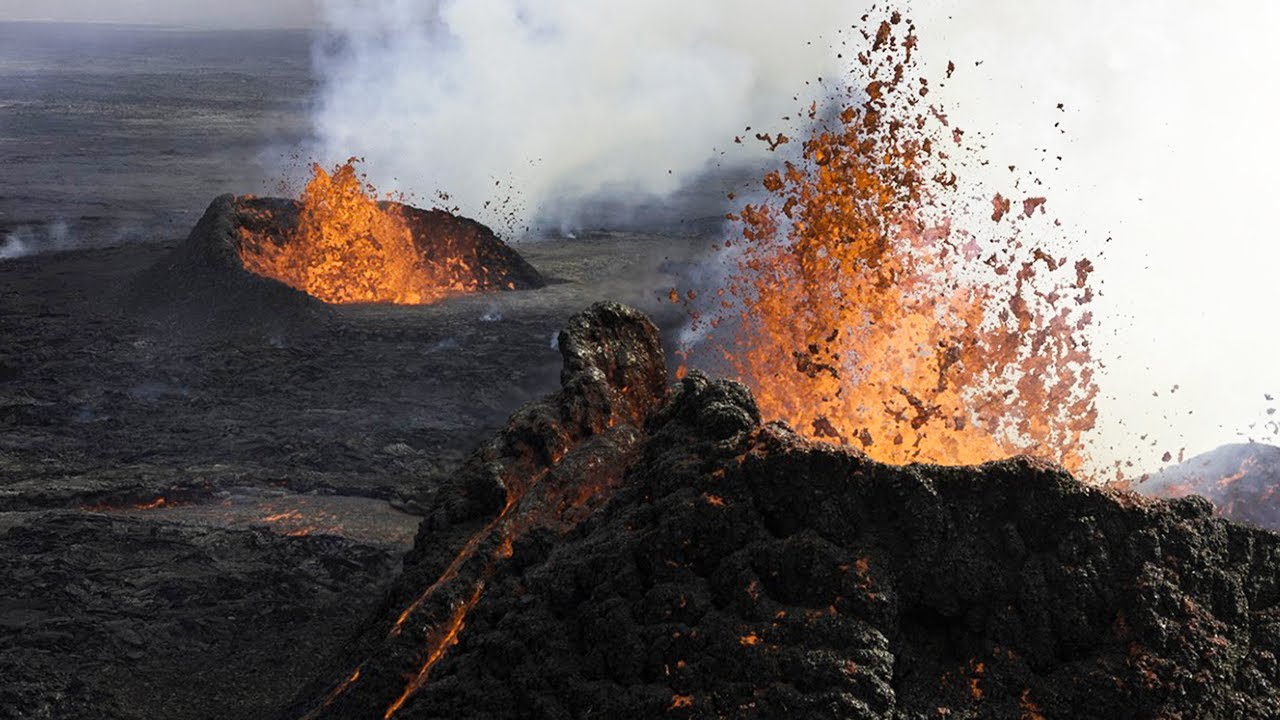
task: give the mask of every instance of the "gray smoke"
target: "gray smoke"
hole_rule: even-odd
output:
[[[837,71],[836,34],[856,21],[862,3],[821,0],[785,6],[760,0],[652,0],[642,3],[601,2],[597,0],[440,0],[436,2],[327,0],[321,4],[322,36],[316,55],[317,74],[324,80],[315,115],[316,157],[332,164],[357,155],[379,189],[412,192],[420,202],[443,190],[464,213],[511,226],[539,218],[571,225],[585,202],[605,199],[622,208],[671,195],[708,168],[748,125],[776,128],[804,102],[807,83]]]

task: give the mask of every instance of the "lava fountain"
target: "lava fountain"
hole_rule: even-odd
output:
[[[874,33],[863,32],[866,49],[857,55],[859,83],[834,98],[833,108],[808,107],[808,137],[797,155],[763,178],[762,196],[731,216],[741,235],[724,242],[725,280],[713,293],[687,293],[694,334],[704,339],[690,351],[720,364],[751,387],[765,415],[785,420],[809,437],[859,446],[879,461],[972,464],[1021,453],[1044,456],[1077,471],[1083,463],[1082,435],[1094,425],[1095,371],[1088,340],[1091,261],[1064,257],[1021,237],[1033,220],[1047,224],[1042,196],[1015,201],[997,193],[973,228],[973,199],[962,193],[959,178],[970,149],[939,107],[929,105],[930,81],[914,75],[915,28],[895,12]],[[773,151],[791,145],[787,135],[759,134]]]
[[[354,158],[330,171],[313,164],[313,175],[297,202],[241,198],[239,255],[245,268],[258,275],[272,278],[330,304],[383,303],[406,305],[429,304],[453,295],[492,289],[515,289],[543,285],[539,274],[484,226],[441,210],[424,211],[406,205],[389,195],[380,198],[377,191],[357,170]]]

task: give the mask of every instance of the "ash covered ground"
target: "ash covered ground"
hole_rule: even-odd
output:
[[[175,29],[57,23],[0,23],[0,155],[5,171],[0,174],[0,257],[94,245],[183,236],[211,198],[224,191],[262,192],[270,186],[263,181],[262,163],[279,161],[282,149],[296,143],[309,132],[307,109],[313,81],[309,66],[310,35],[305,32],[189,32]]]

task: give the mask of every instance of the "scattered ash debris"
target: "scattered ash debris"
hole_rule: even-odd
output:
[[[424,498],[427,518],[379,617],[284,718],[746,717],[844,718],[1275,717],[1280,706],[1280,536],[1215,518],[1209,503],[1197,497],[1164,502],[1084,485],[1059,468],[1023,457],[970,467],[882,465],[853,450],[806,440],[780,424],[762,424],[751,394],[741,385],[691,373],[668,397],[656,333],[642,316],[619,306],[603,304],[574,319],[559,341],[565,363],[562,391],[517,413],[497,438],[477,452],[451,483]]]

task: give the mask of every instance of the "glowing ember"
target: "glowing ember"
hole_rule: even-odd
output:
[[[1045,716],[1037,705],[1030,699],[1030,689],[1026,688],[1020,696],[1019,706],[1020,714],[1020,720],[1045,720]]]
[[[427,304],[447,296],[481,289],[482,268],[474,268],[460,255],[447,253],[427,258],[418,247],[402,206],[387,199],[379,201],[375,188],[356,173],[354,158],[328,172],[318,165],[313,166],[314,175],[303,192],[297,226],[283,239],[242,227],[240,254],[246,268],[257,274],[273,278],[321,300],[332,304],[359,303]]]
[[[322,705],[305,715],[301,720],[314,720],[324,709],[328,707],[360,679],[363,668],[363,664],[355,670],[327,695],[324,700]]]
[[[158,509],[168,507],[173,507],[173,503],[170,502],[163,497],[158,497],[149,502],[126,505],[98,504],[81,506],[81,510],[88,512],[110,513],[115,512],[140,512]]]
[[[870,48],[858,56],[868,83],[841,98],[834,114],[808,109],[815,129],[796,158],[763,178],[764,199],[729,217],[741,226],[741,239],[724,243],[732,250],[727,281],[712,297],[715,307],[690,301],[696,331],[706,331],[732,372],[752,387],[764,415],[783,419],[810,437],[860,446],[881,462],[976,463],[1020,453],[1039,454],[1077,470],[1082,462],[1081,435],[1093,426],[1095,389],[1089,345],[1082,336],[1092,318],[1083,308],[1091,299],[1089,261],[1072,262],[1021,242],[1017,228],[1044,212],[1045,198],[1024,198],[1016,214],[1011,200],[998,195],[992,203],[997,237],[959,227],[974,212],[965,209],[951,165],[959,162],[963,132],[950,128],[943,112],[925,104],[929,82],[908,76],[916,43],[912,26],[895,13],[873,34],[863,33]],[[761,136],[773,148],[789,143],[789,138]]]
[[[693,697],[686,695],[674,695],[671,703],[667,710],[686,708],[692,707],[693,703]]]

